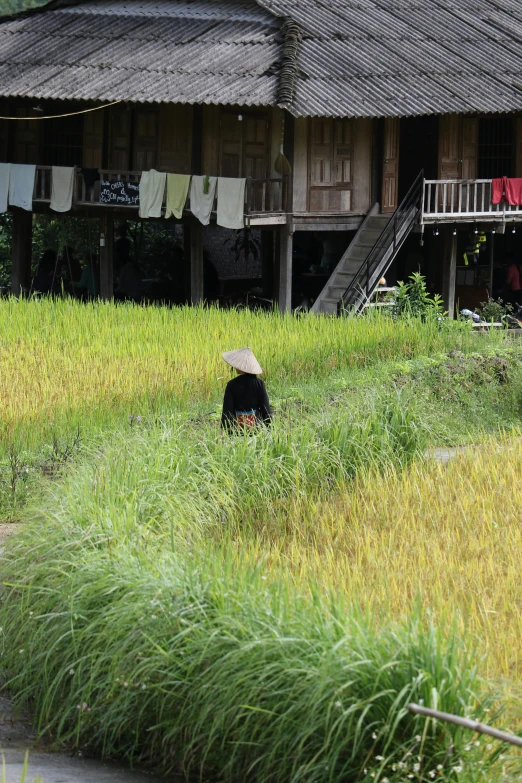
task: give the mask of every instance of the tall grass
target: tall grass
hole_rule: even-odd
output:
[[[239,568],[229,559],[200,551],[173,555],[145,545],[140,556],[130,553],[123,536],[109,543],[102,527],[81,527],[58,520],[47,524],[44,537],[36,524],[11,548],[8,567],[10,587],[1,613],[5,638],[3,669],[12,676],[7,685],[20,699],[31,700],[40,725],[60,738],[108,755],[138,760],[226,781],[253,779],[260,781],[349,781],[403,779],[410,773],[416,780],[455,780],[455,770],[473,766],[464,732],[411,716],[405,707],[410,700],[484,718],[489,705],[480,698],[475,656],[451,627],[441,633],[418,613],[408,621],[382,623],[378,629],[371,617],[338,598],[296,594],[282,576],[271,582],[261,568]],[[480,754],[481,764],[492,762],[495,754]]]

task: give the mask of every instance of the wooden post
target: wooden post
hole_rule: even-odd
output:
[[[190,232],[190,300],[192,304],[198,304],[204,299],[204,274],[203,251],[203,238],[202,234],[203,226],[198,220],[194,220],[191,225]]]
[[[406,707],[411,713],[446,722],[483,734],[493,737],[503,742],[522,747],[522,737],[508,733],[471,719],[440,711],[410,703]]]
[[[13,228],[12,251],[12,292],[16,297],[29,292],[31,284],[32,229],[32,213],[23,209],[13,208]]]
[[[445,233],[445,238],[443,278],[443,295],[444,303],[450,319],[455,318],[455,299],[457,259],[457,245],[458,235]]]
[[[293,225],[290,223],[281,227],[279,247],[279,267],[278,280],[279,284],[278,299],[279,308],[282,313],[291,312],[292,306],[292,271],[293,249]]]
[[[104,213],[100,221],[100,297],[105,300],[112,300],[114,293],[113,251],[114,231],[114,227],[112,215]]]
[[[493,297],[494,265],[495,263],[494,249],[495,239],[496,234],[491,231],[490,238],[489,250],[490,272],[490,279],[489,295],[492,299]]]

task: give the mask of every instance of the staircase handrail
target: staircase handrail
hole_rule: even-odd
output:
[[[412,227],[422,212],[422,206],[424,187],[424,170],[422,170],[374,244],[367,257],[342,297],[340,303],[340,307],[345,310],[356,305],[359,298],[362,294],[367,302],[373,293],[370,289],[370,283],[386,253],[391,249],[392,259],[402,244],[404,233],[402,229],[408,222]]]

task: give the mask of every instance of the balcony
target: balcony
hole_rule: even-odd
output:
[[[522,220],[522,206],[510,206],[506,202],[496,205],[492,204],[492,180],[488,179],[458,180],[425,180],[421,223],[426,224],[460,222],[489,222],[499,224]]]
[[[71,212],[87,212],[107,208],[131,213],[137,213],[138,207],[137,196],[141,172],[104,169],[100,170],[100,181],[96,182],[92,188],[87,188],[80,169],[76,169]],[[245,192],[245,222],[247,226],[265,225],[286,223],[286,213],[288,201],[288,177],[259,179],[247,178]],[[49,205],[51,198],[51,188],[52,168],[48,166],[37,166],[33,201],[34,205]],[[130,187],[121,189],[127,194],[129,203],[125,203],[122,192],[122,200],[105,201],[102,192],[101,181],[113,183],[121,183]],[[186,214],[190,213],[190,198],[186,205]],[[217,208],[217,198],[213,212],[214,218]]]

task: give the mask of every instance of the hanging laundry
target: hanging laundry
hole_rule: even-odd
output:
[[[193,176],[190,189],[190,208],[193,215],[200,220],[203,225],[209,224],[214,202],[217,183],[217,178],[213,177],[197,176]],[[206,180],[208,185],[208,193],[204,190]]]
[[[190,175],[172,174],[167,174],[167,198],[165,218],[169,218],[173,215],[177,220],[181,218],[187,199],[191,179]]]
[[[504,201],[505,195],[505,187],[507,179],[506,177],[502,177],[498,178],[494,178],[492,181],[492,204],[496,205]]]
[[[52,180],[50,208],[55,211],[60,212],[66,212],[70,211],[72,204],[75,171],[74,167],[68,167],[52,166]]]
[[[245,191],[246,179],[226,178],[220,177],[218,183],[217,225],[231,229],[244,229],[245,196]]]
[[[6,212],[8,208],[8,200],[10,176],[10,163],[0,163],[0,213]]]
[[[94,187],[94,183],[100,180],[100,174],[99,169],[95,168],[82,168],[81,171],[84,181],[86,188],[90,190]]]
[[[161,213],[166,183],[166,173],[153,170],[142,172],[139,187],[140,206],[139,211],[140,218],[156,218],[161,217]]]
[[[510,205],[517,206],[522,205],[522,178],[505,178],[505,191],[506,199]]]
[[[35,182],[36,170],[36,166],[27,164],[11,164],[9,190],[9,204],[32,212],[32,202]]]

